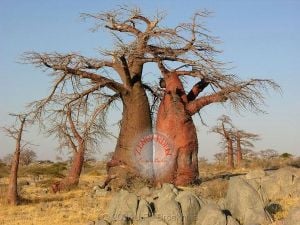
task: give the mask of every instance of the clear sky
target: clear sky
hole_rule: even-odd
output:
[[[10,112],[21,112],[27,103],[43,97],[48,93],[51,82],[46,73],[32,66],[18,63],[20,57],[23,52],[32,50],[40,52],[49,52],[53,51],[64,52],[75,51],[88,56],[96,54],[97,47],[109,47],[110,42],[101,33],[92,33],[88,30],[93,24],[80,20],[79,15],[84,12],[92,13],[114,8],[119,5],[133,5],[138,6],[149,15],[153,15],[158,10],[167,12],[166,24],[173,25],[189,19],[194,11],[204,8],[214,12],[213,17],[207,19],[207,27],[211,30],[212,34],[218,36],[223,42],[217,47],[224,51],[221,58],[227,62],[232,62],[233,72],[244,78],[252,77],[271,78],[280,84],[283,90],[283,95],[271,92],[267,98],[268,105],[264,108],[269,114],[261,115],[245,112],[237,114],[231,110],[216,106],[206,108],[203,113],[203,117],[209,126],[213,126],[217,117],[224,113],[229,114],[238,127],[261,134],[262,138],[256,145],[256,151],[272,148],[282,152],[289,152],[296,155],[300,155],[300,102],[299,98],[300,70],[300,0],[201,0],[193,1],[165,0],[115,1],[109,0],[79,1],[69,0],[51,1],[29,0],[24,1],[10,0],[0,0],[0,126],[9,124],[12,120],[6,115]],[[207,133],[207,128],[200,124],[199,119],[195,118],[199,136],[199,155],[212,159],[213,154],[220,150],[218,136]],[[55,142],[51,139],[39,135],[37,131],[28,133],[28,139],[39,145],[36,149],[40,158],[45,159],[54,159],[56,154],[55,149]],[[6,154],[13,151],[14,144],[0,132],[0,158]],[[103,143],[102,152],[114,150],[114,140]],[[111,113],[111,121],[120,117],[120,112]]]

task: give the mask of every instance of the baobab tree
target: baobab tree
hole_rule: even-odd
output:
[[[250,148],[254,147],[253,141],[255,141],[259,140],[259,135],[254,133],[247,132],[243,130],[236,129],[233,133],[234,139],[236,143],[236,158],[237,166],[240,166],[243,159],[243,150],[250,147]]]
[[[226,116],[227,115],[222,115],[222,116],[218,118],[219,124],[215,126],[211,129],[211,132],[219,134],[223,138],[222,142],[221,142],[222,144],[224,139],[224,143],[226,143],[227,151],[227,166],[232,169],[233,167],[234,169],[234,159],[233,142],[234,138],[233,133],[233,125],[231,120],[230,117]]]
[[[57,107],[52,106],[48,112],[47,123],[50,122],[50,126],[47,130],[49,135],[53,135],[58,138],[60,144],[58,148],[60,150],[66,148],[72,152],[72,159],[68,174],[65,178],[60,181],[53,184],[51,189],[55,192],[63,190],[68,190],[78,185],[84,161],[87,153],[91,153],[94,149],[98,147],[102,138],[107,136],[108,134],[105,128],[105,119],[101,113],[112,102],[106,102],[106,104],[98,105],[94,108],[90,105],[86,105],[83,110],[81,106],[82,102],[78,101],[77,103],[76,101],[69,105],[63,110],[50,110]],[[63,102],[62,98],[66,98],[68,96],[61,96],[56,99],[56,103]]]
[[[27,115],[18,114],[18,115],[14,114],[10,114],[16,117],[16,122],[17,124],[10,127],[4,127],[3,129],[4,131],[7,135],[15,140],[15,150],[12,158],[10,171],[8,188],[7,197],[8,204],[15,205],[19,203],[18,189],[17,185],[18,171],[19,167],[21,150],[25,150],[28,145],[28,143],[24,143],[23,139],[23,135],[25,127],[27,120]]]
[[[164,98],[159,106],[157,130],[163,132],[166,137],[175,137],[174,129],[169,129],[167,124],[174,120],[177,110],[181,106],[182,112],[179,121],[189,120],[188,124],[182,124],[184,132],[177,129],[178,134],[187,137],[187,141],[174,140],[174,160],[170,165],[177,165],[175,170],[165,178],[156,176],[156,180],[168,181],[178,184],[185,184],[193,182],[198,177],[197,160],[197,151],[198,147],[196,130],[191,117],[204,107],[212,103],[229,101],[236,108],[260,110],[259,106],[264,100],[262,90],[270,86],[274,88],[278,87],[272,80],[252,79],[244,81],[231,74],[225,74],[223,64],[214,59],[215,54],[219,52],[212,46],[218,41],[212,37],[203,25],[201,19],[209,14],[205,11],[196,13],[192,18],[191,22],[181,23],[172,28],[160,26],[163,15],[158,15],[152,18],[146,16],[138,9],[121,8],[108,12],[96,14],[83,14],[83,18],[92,18],[96,24],[94,31],[100,28],[110,31],[115,39],[114,49],[101,51],[101,59],[85,57],[74,53],[67,54],[30,52],[26,54],[25,61],[45,69],[50,69],[56,81],[49,96],[35,105],[35,111],[43,112],[44,108],[56,93],[64,93],[71,88],[73,98],[91,102],[87,96],[96,93],[103,95],[118,95],[123,107],[122,117],[117,145],[112,159],[108,164],[108,174],[126,178],[124,171],[143,176],[140,169],[136,164],[135,149],[141,138],[152,134],[152,124],[151,111],[146,93],[147,89],[151,94],[156,95],[153,85],[146,85],[142,78],[146,77],[143,72],[144,63],[157,63],[162,70],[162,75],[165,80],[166,90],[170,90],[181,102],[169,110],[170,115],[166,115],[162,108],[171,106],[167,96],[169,92],[165,92]],[[184,95],[181,80],[174,77],[191,76],[198,80],[191,91]],[[150,162],[153,154],[151,144],[147,144],[145,151]],[[153,169],[150,163],[146,174],[148,179],[153,177]],[[208,86],[212,92],[198,97]],[[184,143],[188,144],[183,149],[179,150]],[[171,68],[171,64],[176,66],[178,68]],[[181,89],[177,93],[176,88]]]

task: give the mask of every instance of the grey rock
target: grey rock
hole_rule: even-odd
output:
[[[279,198],[283,198],[289,196],[300,196],[300,170],[295,168],[290,167],[286,167],[280,169],[276,171],[271,172],[270,176],[266,176],[266,177],[262,179],[261,184],[262,187],[265,191],[268,196],[270,200],[275,200]]]
[[[111,222],[114,221],[121,221],[125,218],[128,218],[132,220],[136,218],[138,205],[138,199],[136,195],[127,191],[123,190],[121,190],[111,201],[108,210],[107,215],[108,213],[107,221]]]
[[[144,187],[142,188],[138,191],[137,195],[144,198],[147,197],[151,196],[152,194],[152,190],[148,187]]]
[[[289,213],[287,218],[285,219],[284,224],[285,225],[300,225],[300,207],[295,207],[297,208],[292,209]]]
[[[225,225],[240,225],[239,222],[230,216],[227,216],[227,224]]]
[[[156,194],[155,192],[153,198],[159,197],[157,198],[168,200],[175,199],[178,192],[178,191],[174,185],[173,184],[169,184],[165,183],[166,184],[163,184],[162,188],[156,191]]]
[[[184,192],[180,192],[175,199],[179,204],[180,204],[183,218],[183,224],[186,225],[194,225],[197,219],[197,216],[201,208],[200,201],[203,204],[201,200],[197,198],[197,196],[196,195],[192,193],[187,191],[182,191]]]
[[[150,204],[145,200],[143,199],[142,198],[139,202],[136,218],[138,220],[145,218],[151,217],[153,214]]]
[[[222,209],[226,209],[226,203],[225,198],[220,198],[217,203],[220,208]]]
[[[172,199],[160,198],[155,201],[155,216],[168,224],[177,225],[183,225],[183,218],[181,210],[179,203],[174,200],[176,199]]]
[[[149,218],[143,219],[138,221],[137,225],[170,225],[172,224],[168,224],[160,219],[155,217],[151,217]]]
[[[217,204],[213,204],[209,203],[210,204],[205,205],[200,211],[197,217],[196,225],[239,225],[238,222],[229,216],[226,217],[226,216],[218,206]]]
[[[264,207],[265,207],[264,202],[257,190],[252,186],[244,179],[240,177],[232,177],[229,182],[228,191],[225,200],[226,204],[226,208],[231,212],[233,217],[238,219],[242,224],[247,224],[264,223],[269,222],[269,215],[265,212]]]

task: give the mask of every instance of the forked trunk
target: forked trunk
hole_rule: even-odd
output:
[[[128,173],[148,179],[152,179],[153,175],[152,164],[152,142],[149,138],[148,142],[143,147],[141,155],[137,155],[137,147],[142,139],[148,136],[152,138],[152,123],[150,109],[148,99],[145,91],[140,81],[138,81],[132,87],[131,91],[121,96],[123,105],[123,110],[119,136],[115,151],[112,160],[108,162],[107,167],[109,178],[115,176],[120,179],[124,178],[125,180]],[[124,179],[123,183],[127,183]]]
[[[231,169],[235,168],[234,167],[234,163],[233,152],[233,148],[232,141],[231,139],[227,139],[227,149],[228,147],[227,151],[228,165],[228,167]]]
[[[239,137],[237,140],[237,147],[236,145],[237,149],[237,166],[240,167],[241,165],[241,163],[243,159],[242,155],[241,142]]]
[[[77,152],[75,152],[73,157],[70,169],[67,176],[62,180],[53,184],[52,187],[53,192],[55,193],[59,191],[66,190],[68,190],[72,188],[77,186],[79,182],[79,180],[81,173],[83,167],[85,150],[84,146],[80,146]]]
[[[17,147],[12,160],[11,167],[9,182],[8,189],[7,199],[9,204],[13,205],[17,205],[18,204],[18,200],[17,183],[18,170],[19,164],[20,153],[20,149],[21,148]]]
[[[177,185],[186,185],[194,182],[198,177],[198,162],[197,158],[198,150],[198,143],[196,130],[191,116],[186,109],[187,99],[182,83],[175,72],[165,75],[165,80],[166,88],[164,96],[160,104],[157,116],[156,127],[157,134],[165,138],[168,143],[167,147],[171,149],[170,154],[163,155],[164,159],[164,166],[158,165],[154,163],[157,183],[162,183],[166,182],[173,183]]]

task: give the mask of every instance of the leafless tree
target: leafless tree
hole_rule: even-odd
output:
[[[226,116],[227,115],[222,115],[222,116],[218,118],[219,124],[215,126],[211,129],[211,132],[219,134],[224,140],[226,144],[227,150],[227,164],[230,169],[234,168],[234,163],[233,138],[234,138],[233,133],[233,125],[231,120],[230,117]]]
[[[16,117],[16,124],[12,126],[8,127],[3,127],[3,130],[7,135],[15,140],[15,150],[12,158],[9,179],[7,198],[8,203],[12,205],[17,205],[19,202],[19,198],[17,190],[17,186],[18,170],[19,167],[21,150],[27,148],[29,144],[30,143],[25,143],[23,140],[23,135],[24,131],[27,121],[27,115],[17,114],[9,114],[12,116]]]
[[[85,158],[87,154],[93,152],[99,145],[103,137],[107,137],[108,133],[105,128],[105,118],[103,112],[110,105],[113,98],[108,97],[110,101],[101,104],[99,103],[95,105],[88,104],[82,107],[82,101],[74,101],[65,107],[61,106],[69,96],[62,95],[57,97],[57,101],[53,102],[49,109],[46,106],[47,111],[44,116],[46,117],[45,121],[43,125],[46,129],[49,135],[55,136],[58,140],[60,144],[58,149],[61,150],[66,148],[72,152],[71,166],[67,175],[64,179],[52,185],[52,188],[54,192],[66,190],[78,185],[80,176]]]
[[[219,152],[219,153],[214,154],[214,157],[220,166],[221,162],[225,161],[227,154],[223,152]]]
[[[37,156],[35,151],[34,151],[31,149],[25,149],[20,152],[20,165],[28,165],[35,161]],[[12,160],[14,156],[15,155],[10,153],[5,156],[4,156],[3,160],[6,165],[11,165]]]
[[[263,159],[267,159],[267,160],[275,158],[279,156],[279,154],[276,150],[272,149],[265,149],[267,150],[262,150],[259,152],[259,156]]]
[[[96,14],[83,14],[83,18],[95,20],[94,31],[101,29],[111,32],[115,41],[114,50],[101,50],[101,59],[90,58],[74,53],[65,54],[55,53],[42,53],[30,52],[25,55],[25,61],[43,69],[50,69],[55,79],[54,85],[49,96],[33,105],[34,110],[38,113],[43,113],[46,105],[59,93],[66,94],[68,89],[73,93],[68,93],[70,103],[79,99],[83,102],[91,101],[88,97],[96,92],[102,96],[111,95],[107,101],[111,100],[115,94],[119,95],[123,106],[122,120],[117,145],[112,159],[108,164],[109,174],[121,174],[125,171],[132,171],[139,176],[140,170],[135,165],[134,149],[139,138],[143,135],[152,134],[152,124],[151,111],[146,93],[147,89],[157,100],[159,97],[152,85],[147,85],[142,81],[144,63],[158,63],[166,82],[166,88],[178,97],[186,113],[182,113],[181,122],[183,117],[191,121],[184,129],[189,138],[188,145],[192,148],[178,152],[177,149],[183,144],[180,140],[174,151],[179,153],[181,161],[172,164],[178,164],[179,171],[175,171],[167,178],[169,182],[187,183],[191,183],[198,176],[197,167],[197,154],[198,144],[196,140],[196,133],[191,116],[198,112],[204,107],[212,103],[223,103],[228,100],[234,108],[261,111],[260,105],[265,102],[263,92],[269,87],[279,89],[278,85],[271,80],[259,79],[242,80],[235,75],[227,73],[223,63],[217,61],[215,55],[220,52],[213,46],[219,41],[212,36],[203,24],[203,19],[210,14],[205,11],[195,13],[190,22],[181,23],[174,27],[165,27],[160,24],[164,17],[161,13],[152,18],[146,16],[137,8],[121,7],[112,11]],[[196,77],[196,84],[188,93],[176,92],[176,86],[169,87],[168,77],[173,77],[168,74],[174,74],[179,77],[186,76]],[[177,105],[167,118],[173,121]],[[157,124],[162,127],[171,121],[160,120]],[[171,137],[175,135],[167,132],[181,131],[166,129],[166,135]],[[152,149],[147,149],[148,156],[152,156]],[[174,177],[176,173],[180,175],[178,179]],[[199,97],[200,93],[204,93],[204,88],[206,93]],[[162,108],[166,101],[162,101]],[[177,78],[177,84],[181,81]],[[126,177],[122,175],[118,177]]]
[[[254,133],[247,132],[243,130],[235,129],[233,132],[233,136],[236,143],[236,152],[237,162],[237,166],[240,166],[243,158],[243,149],[252,148],[254,147],[253,141],[255,141],[259,140],[259,135]]]

